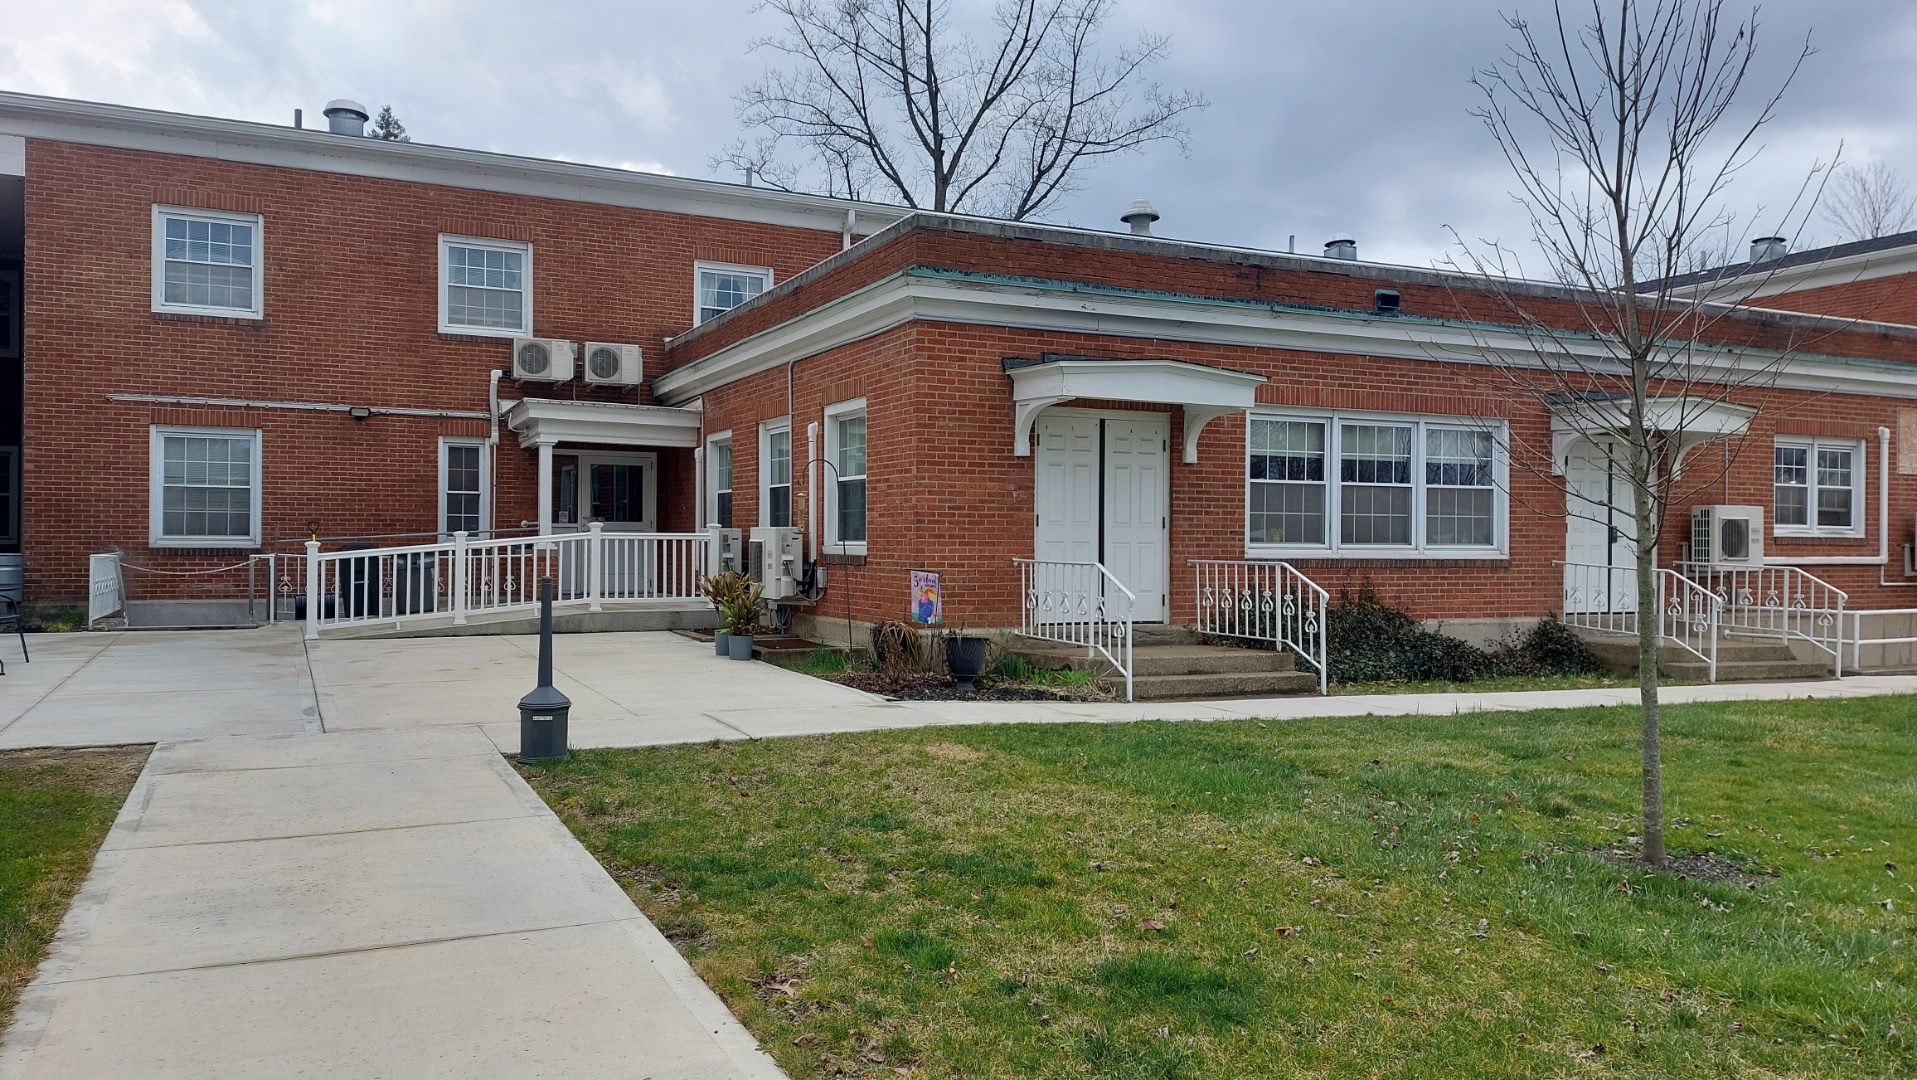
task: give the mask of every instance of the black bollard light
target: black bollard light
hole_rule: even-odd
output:
[[[568,755],[568,723],[570,700],[553,686],[552,635],[552,578],[542,578],[540,584],[540,631],[537,687],[518,702],[521,718],[520,748],[517,761],[525,763],[563,759]]]

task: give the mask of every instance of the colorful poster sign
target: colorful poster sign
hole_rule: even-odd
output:
[[[942,625],[942,605],[939,575],[932,571],[910,571],[911,593],[911,621],[928,625]]]

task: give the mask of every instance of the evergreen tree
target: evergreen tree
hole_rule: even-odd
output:
[[[406,134],[406,129],[390,105],[382,107],[374,121],[372,135],[380,139],[404,142],[410,141],[410,136]]]

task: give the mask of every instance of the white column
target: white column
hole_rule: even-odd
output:
[[[537,497],[538,501],[537,518],[539,535],[543,536],[552,534],[552,469],[553,447],[550,442],[542,441],[538,443],[537,462]]]
[[[318,541],[310,540],[306,543],[307,561],[306,571],[307,589],[306,624],[305,637],[314,640],[318,635],[322,598],[320,550],[321,545]]]
[[[589,523],[586,564],[587,592],[590,611],[602,611],[601,594],[601,581],[604,565],[603,522],[595,520]]]
[[[468,620],[468,595],[470,588],[468,534],[463,530],[454,532],[454,542],[452,576],[453,602],[454,625],[465,624]]]

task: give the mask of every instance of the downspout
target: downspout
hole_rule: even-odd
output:
[[[490,430],[487,442],[487,467],[489,472],[485,527],[488,540],[496,538],[495,530],[498,490],[498,469],[499,421],[500,412],[498,391],[501,379],[504,373],[502,369],[494,369],[490,372],[489,387],[489,418]]]
[[[1880,572],[1880,581],[1889,565],[1890,430],[1882,426],[1878,430],[1879,456],[1878,514],[1879,532],[1879,553],[1875,556],[1765,557],[1764,565],[1799,566],[1812,566],[1877,565],[1886,569]],[[1901,587],[1907,583],[1882,582],[1888,587]]]
[[[847,250],[853,245],[853,235],[857,220],[855,208],[848,208],[842,230],[842,251]]]

